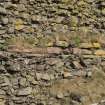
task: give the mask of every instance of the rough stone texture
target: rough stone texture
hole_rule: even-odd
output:
[[[82,31],[89,34],[93,33],[98,34],[105,34],[105,0],[0,0],[0,49],[4,50],[2,44],[5,43],[5,39],[10,37],[17,36],[34,36],[40,40],[40,44],[43,45],[44,36],[48,35],[49,36],[53,36],[59,34],[61,34],[60,38],[58,42],[54,43],[54,40],[48,38],[48,41],[44,44],[51,48],[49,48],[44,50],[39,48],[33,50],[31,49],[20,51],[17,49],[8,52],[0,51],[0,105],[92,105],[104,105],[105,103],[103,99],[105,99],[105,46],[101,46],[100,44],[96,43],[81,43],[78,49],[73,43],[71,47],[67,42],[69,39],[62,36],[62,33],[69,33],[78,31]],[[37,44],[38,40],[34,43]],[[42,41],[40,38],[43,37]],[[52,47],[53,45],[57,47]]]
[[[86,30],[89,32],[101,33],[99,32],[105,33],[105,23],[104,25],[105,19],[104,20],[105,12],[104,14],[105,8],[105,4],[104,0],[78,0],[80,1],[74,0],[34,0],[9,0],[5,0],[0,2],[0,10],[1,22],[0,33],[4,30],[9,33],[7,34],[9,35],[13,34],[14,35],[21,34],[21,31],[23,34],[27,34],[38,35],[39,33],[47,35],[57,32],[69,32],[79,30]],[[2,34],[3,36],[5,35],[3,34]],[[17,21],[20,20],[22,21]]]
[[[62,52],[56,55],[55,53],[45,55],[43,54],[39,56],[36,54],[32,54],[28,52],[24,52],[16,53],[16,51],[11,52],[1,51],[0,54],[0,101],[1,105],[54,105],[70,105],[88,105],[100,102],[105,98],[104,94],[105,82],[104,84],[105,79],[105,75],[104,71],[105,65],[105,57],[102,52],[102,55],[96,55],[93,53],[89,53],[97,50],[99,50],[95,48],[93,49],[87,49],[87,47],[84,48],[86,49],[77,48],[73,47],[70,53],[68,50],[62,49]],[[79,51],[72,52],[74,49]],[[68,52],[65,54],[66,50]]]

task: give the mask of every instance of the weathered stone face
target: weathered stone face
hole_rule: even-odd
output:
[[[88,0],[90,1],[82,0],[78,1],[74,0],[52,0],[48,1],[44,0],[39,1],[37,0],[33,1],[35,0],[26,1],[28,0],[11,0],[7,2],[3,1],[2,4],[4,5],[0,6],[0,12],[2,20],[2,31],[5,30],[9,31],[11,33],[8,33],[8,35],[11,34],[16,35],[17,33],[15,32],[18,32],[18,34],[21,34],[21,32],[26,33],[26,32],[33,35],[38,34],[38,33],[45,34],[49,32],[52,33],[55,31],[55,32],[59,32],[58,28],[59,29],[65,27],[66,24],[68,28],[63,29],[59,30],[65,32],[72,30],[73,31],[79,29],[79,31],[82,27],[86,27],[87,29],[91,28],[97,30],[99,33],[100,31],[104,33],[104,28],[102,24],[104,21],[103,19],[105,14],[104,5],[105,4],[104,1],[98,0],[100,1]],[[17,19],[17,17],[23,21],[24,21],[24,23],[16,25],[15,22]],[[54,24],[58,27],[57,30],[53,30],[53,26]],[[35,31],[27,30],[27,26],[28,27],[32,27],[32,30],[36,30]],[[13,29],[12,27],[14,27],[15,31],[11,31],[10,31],[9,27],[10,28],[11,26],[11,30]],[[7,26],[8,24],[8,28],[6,28]],[[4,33],[1,34],[4,35]],[[26,31],[23,30],[25,30],[26,28]],[[12,23],[11,21],[12,19]],[[0,29],[1,31],[1,27]]]
[[[105,98],[105,39],[105,35],[101,40],[99,44],[99,38],[96,40],[88,41],[87,37],[85,35],[90,36],[98,34],[98,35],[105,34],[105,0],[0,0],[0,105],[84,105],[99,105],[104,105],[104,101],[100,101]],[[11,49],[4,52],[5,40],[9,38],[12,37],[13,39],[10,44]],[[84,35],[86,37],[80,39],[86,38],[86,41],[82,41],[72,33],[76,33],[76,36],[80,36]],[[20,38],[16,41],[15,36]],[[17,46],[13,45],[14,41]]]

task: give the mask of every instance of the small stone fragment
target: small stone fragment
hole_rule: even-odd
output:
[[[39,80],[41,79],[42,75],[41,73],[36,73],[36,79]]]

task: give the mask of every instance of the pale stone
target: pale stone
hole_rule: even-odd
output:
[[[105,50],[96,50],[94,53],[95,55],[100,56],[105,56]]]

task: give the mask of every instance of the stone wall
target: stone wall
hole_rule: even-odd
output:
[[[105,67],[105,51],[101,50],[99,50],[99,47],[93,46],[94,47],[86,46],[84,43],[85,46],[81,45],[81,48],[79,48],[73,47],[75,48],[62,49],[62,52],[53,54],[46,54],[48,55],[42,54],[30,53],[20,52],[16,53],[16,51],[9,52],[5,52],[1,51],[0,54],[0,105],[90,105],[94,103],[98,102],[105,98],[104,94],[105,94],[104,90],[105,86],[104,79],[105,81],[105,75],[104,71]]]
[[[96,42],[92,43],[84,43],[80,44],[80,47],[71,46],[67,45],[66,49],[60,47],[64,47],[66,46],[56,46],[59,47],[55,50],[55,46],[52,51],[56,53],[48,53],[49,50],[43,53],[39,54],[31,52],[25,53],[25,51],[21,52],[11,51],[5,52],[7,51],[0,51],[0,105],[89,105],[93,103],[97,103],[103,101],[100,103],[104,104],[104,101],[101,100],[105,98],[105,94],[104,90],[105,86],[104,80],[105,82],[105,45],[101,45]],[[29,36],[42,37],[48,35],[54,35],[64,33],[68,33],[81,31],[85,33],[94,34],[105,34],[105,0],[0,0],[0,48],[3,43],[5,43],[5,38],[13,36]]]

